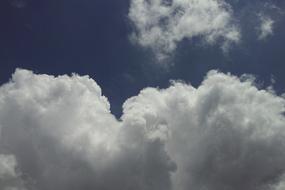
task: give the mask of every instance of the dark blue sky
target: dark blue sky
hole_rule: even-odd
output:
[[[229,53],[225,55],[218,46],[202,46],[194,39],[191,43],[186,40],[180,44],[172,60],[175,64],[171,67],[166,69],[156,64],[156,60],[151,52],[135,45],[130,42],[129,37],[132,30],[132,25],[127,17],[130,0],[0,0],[0,22],[1,26],[0,33],[0,84],[7,82],[16,68],[18,67],[32,70],[37,73],[43,73],[56,75],[63,74],[78,73],[82,75],[88,74],[102,87],[103,93],[110,100],[112,112],[119,117],[122,103],[129,97],[137,94],[142,88],[150,86],[167,87],[170,79],[183,80],[197,87],[209,69],[215,69],[239,75],[246,73],[255,74],[259,82],[263,81],[265,86],[269,84],[272,76],[277,82],[273,85],[279,94],[285,91],[285,35],[285,20],[282,13],[271,13],[276,22],[274,26],[274,35],[263,41],[256,40],[255,31],[245,12],[259,9],[255,0],[251,1],[251,6],[244,6],[250,2],[245,1],[232,1],[233,8],[240,18],[243,32],[242,42],[231,49]],[[284,11],[285,2],[275,0],[275,4]],[[242,7],[250,7],[245,9]]]

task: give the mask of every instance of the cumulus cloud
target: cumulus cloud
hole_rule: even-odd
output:
[[[267,16],[260,14],[259,17],[260,21],[260,25],[258,29],[259,34],[258,37],[261,40],[263,40],[267,38],[272,35],[273,35],[274,20]]]
[[[179,82],[173,82],[168,89],[147,88],[141,91],[138,96],[132,97],[123,104],[123,116],[118,121],[110,112],[110,106],[107,98],[103,96],[100,88],[95,81],[86,76],[61,76],[37,75],[30,71],[18,69],[13,75],[12,80],[0,87],[0,155],[0,185],[9,183],[9,189],[18,188],[51,190],[107,189],[151,190],[164,189],[172,190],[200,189],[255,190],[266,189],[279,190],[284,186],[285,164],[285,99],[265,90],[259,90],[254,86],[252,77],[238,77],[213,71],[209,72],[202,84],[198,88]]]
[[[144,47],[148,47],[155,51],[158,59],[163,59],[176,49],[177,43],[185,39],[191,39],[198,37],[210,44],[216,43],[218,41],[222,41],[222,47],[225,51],[231,43],[235,43],[239,41],[240,37],[240,31],[233,19],[231,6],[223,0],[153,0],[132,0],[129,11],[129,18],[135,26],[135,31],[132,36],[132,39]]]
[[[136,126],[122,130],[122,123],[118,122],[110,112],[110,106],[107,99],[102,95],[100,87],[93,80],[86,76],[82,77],[76,75],[55,77],[46,75],[36,75],[26,70],[17,70],[10,83],[3,85],[0,89],[0,123],[1,129],[0,150],[14,155],[18,162],[18,166],[28,181],[26,183],[30,188],[48,190],[111,189],[170,189],[170,176],[169,172],[175,169],[175,165],[168,158],[163,148],[163,144],[158,141],[150,141],[144,137],[143,131]]]

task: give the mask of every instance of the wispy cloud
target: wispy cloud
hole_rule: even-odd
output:
[[[258,28],[258,34],[259,32],[258,38],[261,40],[263,40],[267,38],[272,35],[273,35],[274,21],[273,19],[269,17],[262,14],[259,14],[260,24],[260,26]]]

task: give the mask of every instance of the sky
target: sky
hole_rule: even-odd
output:
[[[285,1],[279,0],[82,0],[1,0],[0,6],[0,189],[7,190],[102,190],[124,189],[129,190],[241,190],[285,190],[285,64]]]
[[[0,78],[1,84],[7,82],[16,68],[30,69],[36,72],[55,75],[77,73],[83,75],[88,75],[95,79],[103,89],[103,93],[108,97],[112,105],[111,109],[117,117],[121,116],[121,106],[126,99],[137,94],[141,89],[149,86],[158,87],[167,87],[170,79],[186,81],[196,86],[201,82],[208,71],[214,69],[239,75],[246,73],[253,74],[267,85],[272,75],[276,80],[276,90],[283,92],[284,88],[283,61],[285,56],[283,52],[284,46],[284,35],[285,25],[283,9],[285,5],[283,1],[250,1],[234,0],[230,1],[237,24],[242,36],[238,44],[232,44],[227,53],[221,51],[219,43],[210,45],[198,39],[199,35],[181,41],[175,51],[171,53],[172,59],[163,61],[170,63],[167,69],[160,67],[164,64],[159,62],[151,49],[131,42],[130,37],[134,31],[135,25],[128,17],[130,2],[126,0],[115,1],[111,0],[85,0],[79,1],[73,0],[69,1],[63,0],[58,1],[52,0],[47,1],[19,0],[2,0],[1,5],[1,26],[0,45],[1,49],[0,58],[1,63]],[[258,14],[273,20],[272,33],[259,40],[260,20]],[[274,5],[278,8],[269,8]]]

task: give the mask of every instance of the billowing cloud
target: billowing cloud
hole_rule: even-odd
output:
[[[218,190],[222,189],[233,190],[258,190],[262,189],[279,190],[284,187],[285,163],[285,100],[271,92],[257,89],[252,78],[244,76],[240,78],[215,71],[209,72],[202,84],[198,88],[176,81],[167,89],[146,88],[136,96],[129,99],[123,104],[123,116],[118,121],[110,112],[110,107],[107,98],[103,96],[100,88],[95,81],[86,76],[60,76],[38,75],[26,70],[18,70],[14,73],[11,82],[0,86],[0,124],[1,128],[0,145],[0,173],[0,187],[9,183],[9,189],[24,188],[30,190],[53,190],[106,189],[151,190],[164,189],[168,190],[205,189]]]
[[[190,39],[197,37],[201,37],[206,42],[210,44],[216,43],[219,40],[223,42],[221,44],[224,49],[227,49],[229,44],[233,42],[235,43],[239,41],[240,36],[240,32],[233,19],[231,6],[223,0],[174,0],[170,1],[166,0],[132,0],[131,3],[129,13],[129,19],[134,23],[135,29],[132,38],[141,45],[153,49],[159,59],[163,59],[176,49],[177,43],[185,39]]]
[[[127,100],[124,106],[124,114],[123,119],[131,118],[144,119],[147,127],[152,136],[160,136],[161,139],[165,139],[166,149],[169,155],[177,165],[177,171],[173,176],[175,189],[210,189],[214,190],[223,189],[235,190],[242,189],[250,190],[267,189],[269,185],[276,183],[284,171],[284,148],[285,122],[283,114],[284,108],[284,99],[278,97],[263,90],[259,91],[252,84],[251,76],[246,82],[241,82],[238,78],[213,71],[209,73],[202,85],[196,89],[186,84],[176,83],[166,90],[146,89],[137,97]]]
[[[55,77],[46,75],[36,75],[26,70],[17,70],[13,76],[12,81],[4,85],[0,89],[0,124],[1,128],[0,151],[6,152],[14,156],[18,162],[18,166],[23,174],[21,178],[26,181],[26,189],[55,190],[104,189],[108,190],[119,189],[135,189],[140,190],[170,189],[170,172],[175,170],[175,164],[171,162],[163,148],[163,144],[158,141],[149,141],[141,128],[135,126],[122,128],[122,123],[117,121],[110,111],[108,100],[102,95],[100,87],[93,80],[86,76],[82,77],[76,75]]]

